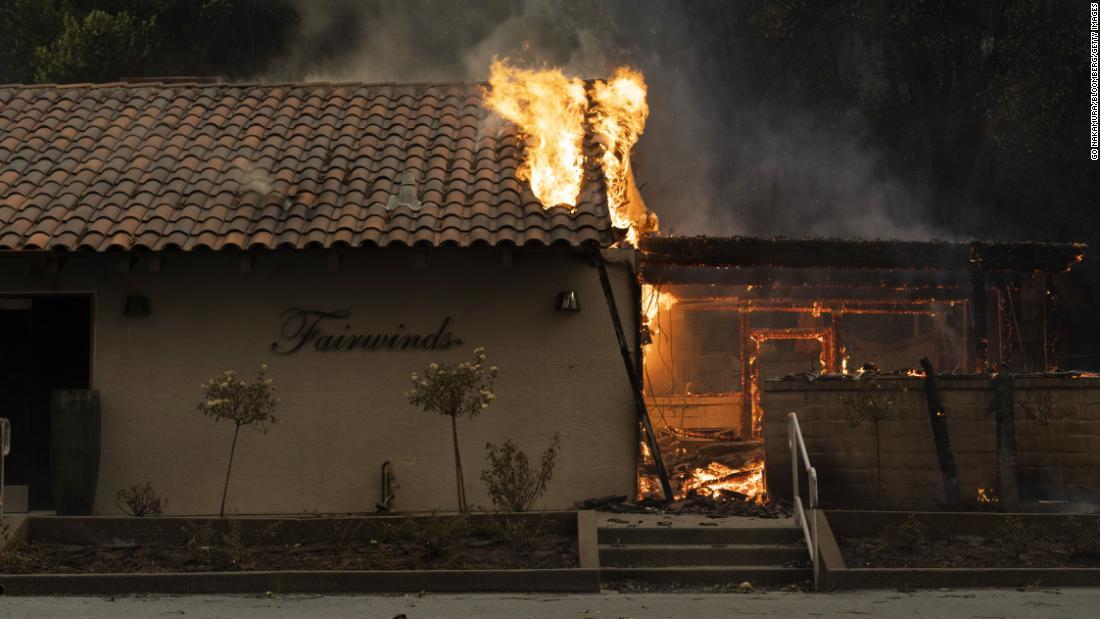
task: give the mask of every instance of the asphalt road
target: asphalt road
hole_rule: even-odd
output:
[[[969,618],[984,619],[1022,617],[1030,619],[1100,617],[1100,588],[1049,590],[941,590],[912,593],[876,591],[823,594],[781,592],[736,594],[682,593],[615,593],[554,595],[463,594],[457,595],[352,596],[262,595],[134,596],[113,598],[60,597],[44,598],[0,598],[0,617],[115,619],[119,617],[256,618],[306,617],[391,619],[404,615],[405,619],[453,618],[460,619],[550,618],[555,619],[632,619],[706,617],[880,617]]]

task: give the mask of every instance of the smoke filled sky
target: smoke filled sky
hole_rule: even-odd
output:
[[[219,75],[234,80],[484,81],[494,56],[532,67],[558,66],[579,77],[605,77],[623,63],[645,72],[652,115],[633,159],[644,197],[663,220],[662,231],[683,233],[967,239],[976,237],[1100,241],[1100,174],[1088,154],[1088,4],[1073,0],[1002,0],[899,2],[892,0],[275,0],[157,0],[43,0],[0,4],[0,82],[104,82],[138,76]]]
[[[635,154],[637,178],[649,207],[661,216],[663,232],[688,233],[965,239],[976,236],[1064,236],[1067,231],[1004,213],[997,176],[1033,174],[1033,169],[1004,169],[1026,144],[998,144],[989,130],[998,115],[1026,114],[1014,100],[999,108],[997,80],[1011,78],[991,62],[998,46],[1035,47],[1012,31],[1012,19],[1046,19],[1055,24],[1069,4],[1049,3],[1048,14],[1004,15],[982,7],[961,17],[936,8],[895,16],[889,2],[866,2],[844,20],[845,3],[824,1],[809,9],[799,3],[766,1],[556,0],[418,1],[299,0],[299,26],[286,51],[269,66],[264,77],[396,81],[484,80],[494,56],[531,66],[555,65],[579,77],[604,77],[622,63],[641,69],[649,82],[651,116]],[[934,44],[922,49],[922,36],[936,31],[959,44],[955,56],[940,58]],[[1021,189],[1034,197],[1052,198],[1045,178]],[[949,66],[945,76],[923,76],[916,69],[923,65]],[[1058,49],[1039,49],[1041,63],[1062,63]],[[1085,186],[1057,191],[1081,200],[1093,189]],[[906,28],[914,42],[897,46],[898,31]],[[1052,70],[1045,79],[1056,80],[1067,74]],[[976,63],[990,75],[972,76]],[[1044,85],[1051,94],[1064,87],[1053,83]],[[1019,2],[1019,9],[1031,10],[1036,2]]]
[[[463,81],[487,79],[490,60],[499,56],[529,66],[559,65],[580,77],[604,77],[622,63],[643,70],[649,85],[651,116],[645,133],[635,152],[636,174],[649,207],[660,215],[664,232],[815,236],[819,235],[918,238],[953,236],[932,223],[921,206],[928,190],[919,183],[906,184],[891,173],[873,143],[869,121],[856,109],[818,110],[812,100],[789,100],[763,108],[759,93],[721,72],[731,64],[751,63],[751,58],[715,60],[721,37],[732,34],[707,19],[708,3],[663,1],[565,2],[558,0],[411,3],[398,1],[304,0],[297,5],[301,17],[300,28],[287,53],[272,64],[267,77],[375,81]]]

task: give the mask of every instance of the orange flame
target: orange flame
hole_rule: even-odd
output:
[[[717,462],[712,462],[705,468],[698,468],[693,471],[691,477],[684,482],[683,489],[685,495],[693,490],[697,493],[709,496],[719,494],[721,490],[729,490],[746,495],[759,503],[763,501],[764,497],[763,462],[756,463],[745,469],[734,469]]]
[[[586,116],[591,112],[590,127],[604,149],[599,161],[606,180],[608,207],[613,227],[625,231],[625,242],[635,246],[640,234],[657,230],[657,218],[646,209],[631,181],[630,152],[642,133],[649,112],[644,79],[639,72],[625,67],[617,69],[611,80],[592,82],[590,102],[583,80],[567,76],[558,69],[532,70],[515,68],[495,59],[490,68],[490,87],[485,94],[487,107],[518,126],[526,147],[517,175],[520,179],[529,181],[532,191],[546,209],[559,205],[575,208],[583,180],[585,159],[583,145],[586,132]]]
[[[646,101],[647,90],[643,76],[635,70],[624,67],[617,69],[611,81],[594,83],[592,91],[593,109],[592,127],[604,147],[601,163],[607,185],[607,197],[613,227],[627,230],[627,243],[635,246],[639,232],[638,227],[646,222],[646,214],[643,204],[631,204],[629,193],[630,165],[630,152],[642,133],[649,111]]]
[[[584,159],[582,147],[587,100],[583,80],[568,78],[559,70],[525,70],[509,66],[495,59],[490,68],[490,90],[486,94],[486,104],[500,115],[518,126],[526,143],[526,156],[516,173],[520,179],[529,181],[534,194],[545,207],[564,205],[575,208],[581,185]]]
[[[648,329],[652,337],[659,333],[658,321],[660,312],[667,312],[677,303],[677,299],[671,292],[659,290],[656,286],[643,283],[641,287],[641,307],[643,323]]]

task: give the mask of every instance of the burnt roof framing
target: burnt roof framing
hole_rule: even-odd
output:
[[[642,239],[640,246],[643,279],[653,270],[668,280],[671,273],[656,267],[750,267],[870,269],[959,271],[979,266],[988,271],[1033,271],[1054,272],[1066,271],[1083,258],[1087,246],[1076,243],[1008,242],[977,241],[962,243],[939,241],[904,241],[735,237],[713,237],[653,236]]]
[[[791,287],[814,288],[842,287],[848,289],[862,288],[883,291],[921,289],[953,289],[970,287],[970,276],[967,272],[940,270],[895,270],[856,268],[808,269],[779,268],[762,266],[744,267],[706,267],[647,263],[643,256],[643,278],[646,284],[710,287],[720,286]]]

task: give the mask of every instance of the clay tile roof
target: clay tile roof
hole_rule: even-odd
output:
[[[499,122],[488,123],[479,86],[470,84],[315,84],[265,86],[128,84],[0,86],[0,250],[69,250],[321,247],[389,245],[604,245],[614,242],[599,170],[588,170],[576,210],[544,209],[515,171],[521,148],[514,128]]]

